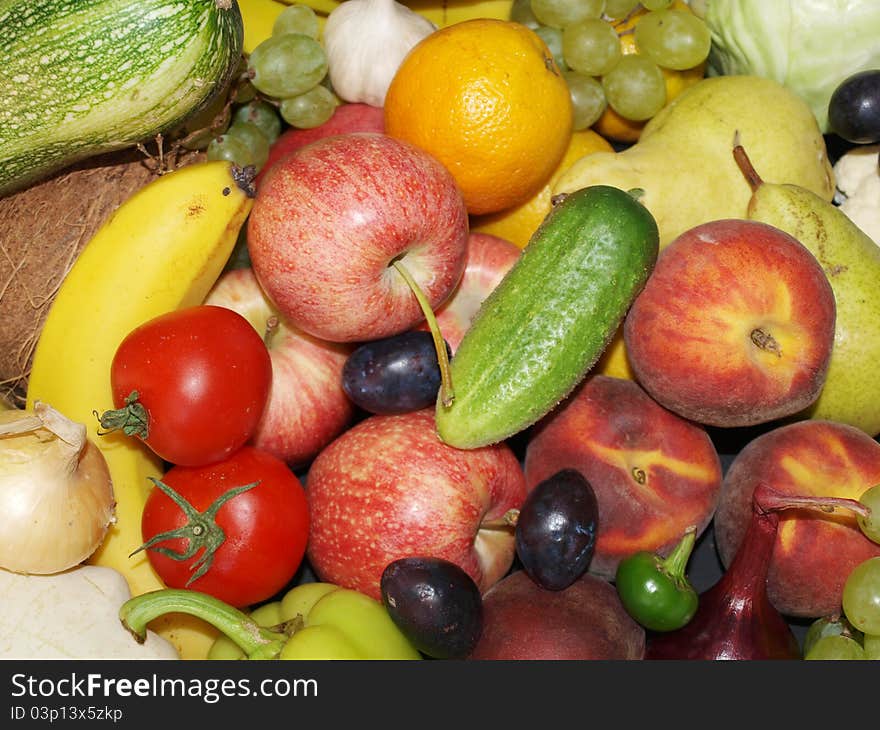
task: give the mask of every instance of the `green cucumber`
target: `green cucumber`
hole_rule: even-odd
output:
[[[632,194],[611,186],[595,185],[572,192],[555,205],[529,241],[518,261],[484,302],[451,359],[450,368],[454,397],[448,406],[439,397],[436,408],[436,429],[442,441],[455,447],[469,449],[499,442],[525,429],[552,410],[574,389],[602,354],[653,269],[659,250],[659,232],[652,214]]]
[[[206,105],[228,85],[242,58],[243,28],[241,13],[235,0],[0,0],[0,100],[0,196],[18,190],[72,163],[101,153],[125,148],[171,130]]]

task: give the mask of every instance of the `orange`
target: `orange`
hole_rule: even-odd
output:
[[[638,140],[647,121],[633,121],[623,117],[608,106],[592,128],[607,139],[627,143],[632,143]],[[686,88],[692,85],[704,77],[706,65],[705,61],[694,68],[680,71],[664,68],[660,68],[665,78],[667,103],[676,97]],[[620,38],[621,50],[623,54],[639,53],[635,42],[633,30],[639,19],[649,12],[641,6],[637,11],[632,12],[624,18],[613,21],[612,25]],[[692,12],[689,6],[680,0],[676,0],[670,8]]]
[[[573,114],[568,86],[548,48],[537,34],[520,24],[498,19],[479,18],[459,22],[433,32],[413,47],[398,67],[387,92],[384,105],[385,133],[410,143],[430,153],[448,168],[461,190],[469,213],[484,214],[506,209],[531,199],[547,182],[563,156],[571,136]]]
[[[586,129],[573,132],[563,157],[552,174],[550,180],[534,195],[528,200],[521,204],[499,212],[471,218],[471,230],[494,235],[507,239],[522,248],[527,244],[531,236],[549,212],[551,208],[551,191],[558,177],[580,158],[593,152],[604,151],[613,152],[614,148],[604,137],[591,129]]]

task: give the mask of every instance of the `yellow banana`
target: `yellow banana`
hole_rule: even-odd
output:
[[[40,399],[88,427],[89,435],[107,459],[115,493],[117,520],[99,550],[89,559],[91,563],[112,567],[125,575],[134,596],[164,586],[143,553],[128,557],[142,543],[141,514],[153,477],[162,477],[164,464],[141,441],[118,432],[100,436],[97,413],[113,406],[110,382],[110,364],[120,342],[133,328],[163,313],[202,302],[228,259],[253,200],[234,178],[239,173],[228,161],[196,162],[156,178],[123,203],[87,243],[62,283],[45,320],[34,355],[27,393],[28,406]],[[176,646],[183,659],[205,657],[217,632],[206,623],[174,614],[150,626]]]
[[[271,36],[274,23],[279,13],[289,5],[300,4],[310,6],[317,15],[321,31],[327,17],[335,8],[341,4],[341,0],[238,0],[244,28],[244,52],[249,54],[261,42]],[[439,27],[443,27],[472,18],[494,18],[506,20],[509,16],[512,0],[479,0],[473,1],[463,0],[448,2],[441,0],[406,0],[402,3],[426,17]]]
[[[397,0],[435,23],[439,28],[473,18],[492,18],[508,20],[513,0]],[[279,0],[287,5],[298,4],[308,5],[319,15],[328,15],[345,0]]]
[[[243,49],[246,54],[250,54],[259,43],[271,36],[274,23],[278,16],[288,5],[277,0],[237,0],[242,17],[244,32]]]

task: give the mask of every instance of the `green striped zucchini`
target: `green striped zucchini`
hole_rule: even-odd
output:
[[[207,104],[228,85],[241,60],[243,41],[242,16],[235,0],[0,0],[0,100],[0,196],[20,189],[69,164],[100,153],[125,148],[172,129]]]
[[[450,364],[454,400],[448,406],[438,397],[436,409],[437,435],[447,444],[460,448],[475,448],[498,442],[518,433],[548,413],[570,393],[604,351],[654,267],[660,246],[657,225],[649,211],[629,193],[612,186],[595,185],[572,192],[555,205],[531,238],[518,261],[484,302],[462,339]]]

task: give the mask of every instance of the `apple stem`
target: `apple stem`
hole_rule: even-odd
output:
[[[756,190],[764,183],[753,166],[745,150],[740,143],[739,131],[737,130],[734,136],[733,156],[738,166],[745,177],[752,191]]]
[[[268,347],[272,337],[278,328],[279,322],[278,316],[272,315],[267,320],[265,326],[263,337],[264,344]]]
[[[519,518],[520,510],[515,508],[512,508],[505,513],[501,518],[481,522],[480,529],[506,529],[511,527],[515,528]]]
[[[444,407],[449,407],[454,399],[454,393],[446,344],[429,301],[421,288],[401,260],[394,260],[393,265],[404,279],[414,294],[422,310],[429,327],[435,347],[441,374],[440,398]]]

